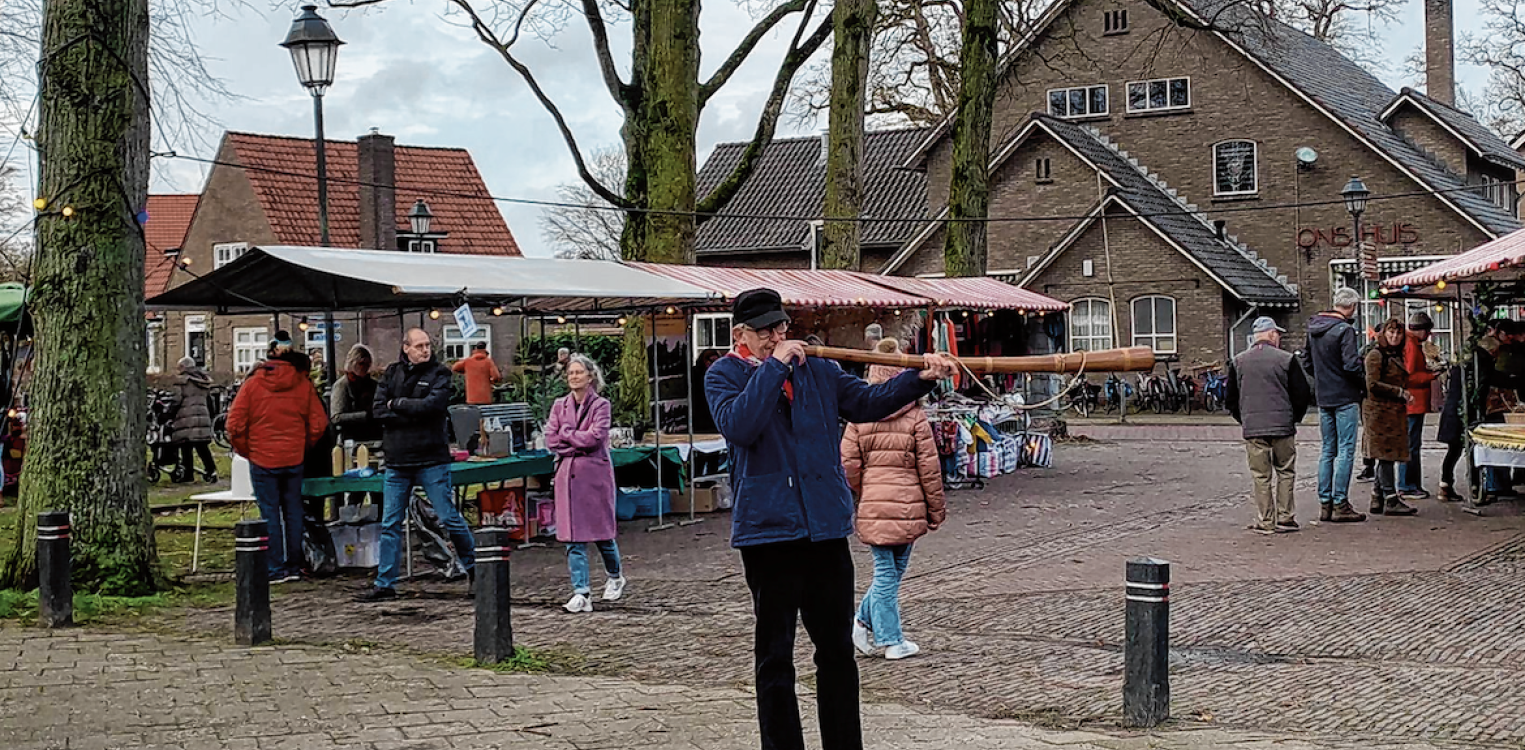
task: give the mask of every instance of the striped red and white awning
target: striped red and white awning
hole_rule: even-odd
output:
[[[1389,278],[1383,284],[1389,290],[1400,290],[1404,287],[1416,288],[1432,286],[1440,282],[1465,281],[1484,274],[1525,264],[1525,229],[1521,229],[1483,244],[1469,251],[1432,264],[1420,269]]]
[[[917,278],[880,275],[869,277],[874,283],[931,300],[935,307],[974,310],[1021,310],[1039,312],[1059,312],[1069,309],[1068,303],[989,277],[945,278]]]
[[[723,295],[728,300],[747,290],[759,288],[770,288],[778,292],[787,307],[842,307],[919,308],[928,306],[929,299],[894,290],[875,283],[863,274],[837,270],[760,269],[643,263],[629,263],[635,268],[680,281]]]

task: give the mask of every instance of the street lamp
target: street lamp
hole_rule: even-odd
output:
[[[418,199],[410,211],[408,216],[413,233],[420,235],[428,234],[433,215],[427,203],[422,199]]]
[[[1357,265],[1358,275],[1370,281],[1375,279],[1370,278],[1362,256],[1361,217],[1365,209],[1371,193],[1358,176],[1353,176],[1341,191],[1346,206],[1353,219],[1354,228],[1353,243]]]
[[[338,49],[344,42],[339,39],[327,21],[316,13],[317,5],[303,5],[301,14],[294,21],[286,39],[280,44],[290,52],[299,81],[312,94],[314,105],[319,228],[321,245],[327,247],[331,245],[328,212],[326,161],[326,147],[323,123],[322,97],[334,79]],[[335,380],[335,328],[332,309],[324,314],[325,325],[324,338],[325,346],[324,367],[325,379],[331,388]]]

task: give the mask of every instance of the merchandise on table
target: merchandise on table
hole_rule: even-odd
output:
[[[1047,436],[1028,432],[1022,414],[1010,405],[999,402],[980,402],[953,395],[926,408],[942,464],[945,485],[953,490],[970,486],[981,488],[985,479],[1013,472],[1024,466],[1048,467],[1051,463],[1051,441]]]

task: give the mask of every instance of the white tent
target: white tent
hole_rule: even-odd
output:
[[[508,310],[560,312],[622,310],[699,303],[718,296],[697,286],[612,261],[551,259],[451,254],[429,254],[337,248],[257,246],[233,262],[148,300],[150,309],[216,310],[224,313],[327,310],[388,310],[456,307],[463,300],[479,306],[501,306]]]

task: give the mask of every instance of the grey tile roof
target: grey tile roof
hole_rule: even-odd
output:
[[[1497,134],[1476,120],[1472,115],[1429,97],[1424,93],[1406,87],[1400,90],[1399,99],[1408,98],[1465,139],[1470,147],[1481,154],[1484,159],[1509,168],[1525,169],[1525,158],[1515,151]]]
[[[1444,192],[1444,197],[1497,236],[1521,228],[1521,223],[1507,211],[1469,189],[1462,178],[1446,170],[1378,119],[1381,113],[1397,95],[1366,70],[1337,51],[1333,47],[1283,23],[1260,16],[1237,0],[1196,0],[1190,4],[1201,16],[1218,18],[1223,25],[1238,30],[1226,36],[1309,98],[1313,99],[1395,161],[1414,174],[1431,189]]]
[[[867,132],[864,151],[865,199],[864,217],[908,217],[909,221],[862,223],[861,243],[866,246],[901,246],[921,228],[927,212],[925,173],[898,168],[926,133],[926,129],[919,128]],[[775,140],[764,150],[752,174],[721,214],[805,217],[822,215],[825,175],[820,136]],[[806,222],[795,219],[753,219],[721,216],[700,224],[695,245],[698,253],[804,248],[809,240]],[[735,168],[747,144],[743,143],[719,144],[696,176],[699,195],[705,195]]]
[[[1041,113],[1035,113],[1034,118],[1050,132],[1108,175],[1118,185],[1116,195],[1141,215],[1140,219],[1154,226],[1230,288],[1240,298],[1255,304],[1296,305],[1299,300],[1297,293],[1282,281],[1247,249],[1228,238],[1219,239],[1215,230],[1200,214],[1188,212],[1184,203],[1091,129]]]

